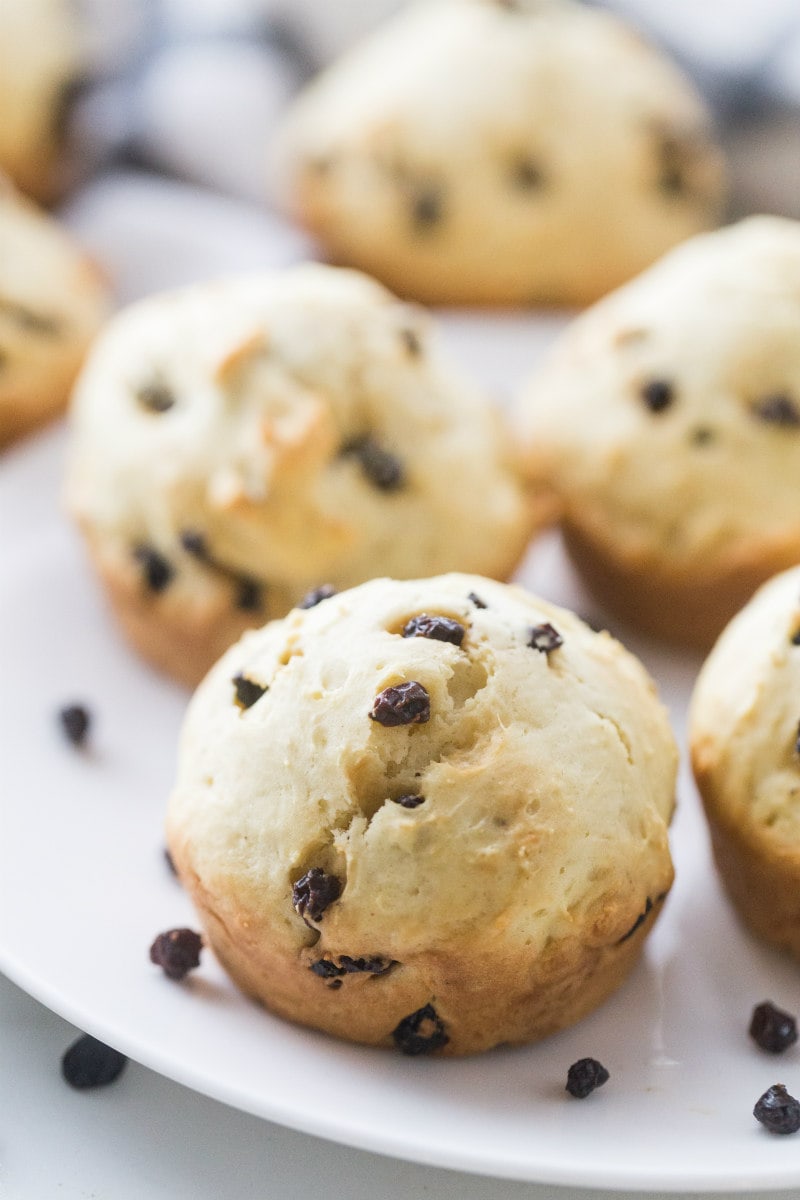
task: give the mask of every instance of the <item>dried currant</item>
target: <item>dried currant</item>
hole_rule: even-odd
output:
[[[697,447],[702,447],[710,445],[715,439],[715,434],[713,429],[707,426],[698,426],[691,431],[690,438],[691,444]]]
[[[300,609],[310,609],[316,606],[325,600],[330,598],[336,595],[336,589],[331,583],[327,583],[321,585],[307,593],[300,601],[296,607]]]
[[[310,970],[321,978],[326,979],[339,978],[346,975],[359,973],[374,975],[384,975],[396,964],[396,960],[387,960],[380,956],[353,958],[347,955],[340,955],[338,959],[322,958],[317,960],[310,965]]]
[[[163,382],[153,381],[139,387],[136,392],[136,399],[145,410],[159,414],[166,412],[175,405],[175,397],[173,391]]]
[[[675,396],[673,385],[664,379],[654,379],[645,383],[641,389],[641,398],[648,409],[654,413],[660,413],[667,409],[673,403]]]
[[[444,208],[442,196],[440,190],[436,188],[421,188],[412,194],[411,205],[411,218],[413,227],[419,232],[427,232],[442,221],[444,214]]]
[[[403,638],[416,637],[421,637],[448,643],[460,646],[466,633],[464,626],[452,619],[440,616],[433,616],[423,613],[409,620],[403,628],[402,634]]]
[[[787,1092],[785,1085],[776,1084],[767,1089],[757,1101],[752,1112],[755,1118],[771,1132],[778,1134],[792,1134],[800,1130],[800,1103]]]
[[[299,916],[311,927],[310,922],[317,922],[321,920],[326,909],[341,895],[342,887],[340,880],[335,876],[327,874],[320,868],[314,867],[294,883],[292,893],[292,903]]]
[[[180,532],[179,538],[181,545],[186,552],[206,563],[209,559],[209,556],[206,537],[202,532],[191,529],[187,529]]]
[[[549,622],[530,628],[528,646],[548,655],[563,644],[563,638],[555,628]]]
[[[408,794],[396,798],[393,802],[407,809],[413,809],[424,803],[425,799],[423,795]]]
[[[198,967],[203,943],[201,935],[188,928],[176,928],[157,935],[151,946],[149,954],[151,962],[161,967],[166,975],[173,980],[182,980],[188,972]]]
[[[566,1089],[573,1097],[581,1099],[585,1098],[597,1088],[606,1083],[610,1077],[607,1069],[597,1060],[591,1057],[585,1057],[572,1064],[568,1070]]]
[[[440,1049],[450,1041],[445,1031],[444,1024],[431,1004],[426,1005],[402,1019],[392,1032],[392,1037],[398,1049],[406,1055],[413,1056],[432,1053]]]
[[[59,713],[59,719],[64,733],[68,740],[76,747],[82,747],[85,743],[89,733],[91,724],[91,715],[88,709],[82,704],[72,704],[61,709]]]
[[[12,301],[7,300],[0,302],[0,306],[20,328],[28,332],[47,337],[58,337],[62,330],[62,323],[58,318],[50,314],[37,312],[25,305]]]
[[[412,357],[419,357],[422,352],[422,343],[419,334],[411,328],[406,327],[400,330],[400,335],[408,354]]]
[[[236,582],[235,604],[238,609],[245,611],[255,611],[261,608],[263,603],[263,592],[262,585],[254,579],[246,577],[241,577]]]
[[[546,177],[540,166],[533,159],[526,157],[521,157],[512,163],[510,174],[511,183],[517,190],[528,192],[535,191],[543,187]]]
[[[163,591],[172,580],[174,572],[168,561],[156,549],[144,544],[138,544],[134,549],[133,554],[141,567],[144,580],[149,590],[157,593]]]
[[[116,1080],[129,1062],[125,1055],[91,1036],[84,1033],[67,1050],[60,1061],[63,1078],[74,1089],[84,1090],[108,1085]]]
[[[410,681],[399,685],[388,687],[379,693],[376,697],[369,715],[371,719],[386,727],[402,726],[411,724],[426,723],[430,718],[430,696],[426,689],[417,681]]]
[[[235,702],[241,709],[248,709],[258,701],[268,690],[267,686],[258,683],[248,678],[241,673],[237,673],[232,680],[235,693]]]
[[[752,413],[758,420],[782,428],[795,428],[800,427],[800,410],[795,402],[788,396],[784,394],[776,394],[766,397],[754,403],[751,407]]]
[[[754,1007],[749,1028],[749,1034],[760,1048],[771,1053],[781,1053],[797,1041],[798,1036],[795,1018],[790,1014],[781,1010],[768,1001]]]
[[[351,455],[356,458],[366,478],[380,491],[391,492],[401,489],[405,483],[405,472],[402,464],[396,456],[382,448],[373,437],[366,435],[346,443],[342,449],[342,454]]]

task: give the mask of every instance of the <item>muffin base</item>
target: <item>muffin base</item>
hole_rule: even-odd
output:
[[[191,606],[185,605],[168,594],[153,594],[145,590],[137,578],[133,583],[127,573],[110,570],[94,552],[92,557],[115,615],[128,641],[146,661],[188,688],[194,688],[222,654],[248,629],[258,627],[268,619],[263,612],[244,613],[231,607],[229,598]]]
[[[722,815],[724,806],[718,801],[705,766],[702,744],[692,745],[692,765],[708,823],[716,867],[727,893],[742,923],[758,937],[800,959],[800,855],[790,847],[780,847],[760,835],[758,828],[734,826]]]
[[[195,688],[221,655],[247,631],[287,614],[320,580],[309,581],[291,593],[272,584],[265,586],[268,603],[256,611],[242,611],[233,604],[229,584],[210,588],[202,598],[195,597],[185,585],[177,592],[174,585],[156,593],[146,590],[132,561],[105,553],[100,544],[101,540],[84,522],[80,522],[95,570],[99,576],[112,609],[128,641],[146,661],[187,687]],[[552,514],[552,509],[542,501],[531,500],[531,522],[535,518],[537,531]],[[502,574],[494,576],[503,580],[510,578],[528,544],[515,542],[513,553]],[[330,582],[338,589],[353,585],[334,579],[321,581]]]
[[[598,548],[597,541],[576,524],[566,521],[563,526],[564,540],[569,555],[590,592],[608,611],[642,632],[688,648],[707,651],[729,621],[747,602],[758,587],[774,574],[800,560],[800,545],[776,547],[768,558],[768,547],[760,560],[742,559],[691,577],[667,571],[652,562],[622,560],[609,553],[608,547]]]
[[[209,945],[239,988],[281,1018],[326,1032],[341,1039],[382,1048],[396,1048],[392,1032],[404,1018],[431,1004],[449,1039],[435,1054],[450,1057],[483,1052],[499,1045],[528,1043],[544,1038],[581,1020],[619,989],[637,961],[643,943],[659,913],[672,876],[647,912],[634,916],[620,935],[618,910],[613,913],[614,934],[597,937],[597,915],[588,927],[559,940],[538,956],[521,945],[513,957],[496,952],[490,934],[460,948],[449,945],[412,955],[382,975],[356,974],[345,976],[338,987],[312,973],[310,964],[322,951],[301,950],[299,954],[279,948],[279,936],[258,938],[249,915],[224,909],[204,886],[190,866],[190,850],[175,831],[168,838],[172,858],[200,916]]]
[[[46,425],[64,412],[67,406],[69,388],[75,371],[72,371],[67,379],[57,381],[55,385],[49,388],[40,390],[37,394],[18,397],[0,395],[0,449]]]

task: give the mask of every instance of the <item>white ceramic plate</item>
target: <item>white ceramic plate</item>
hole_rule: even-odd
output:
[[[534,1181],[655,1190],[765,1189],[800,1185],[800,1138],[768,1136],[752,1119],[752,1105],[766,1087],[779,1080],[800,1094],[800,1051],[795,1047],[782,1060],[767,1057],[748,1040],[747,1027],[752,1006],[767,997],[795,1011],[800,1008],[799,969],[753,943],[736,925],[715,881],[695,792],[684,772],[674,833],[677,882],[639,968],[621,992],[584,1023],[542,1044],[462,1061],[420,1060],[345,1045],[277,1020],[239,996],[207,952],[200,971],[183,985],[172,984],[147,961],[150,941],[161,930],[193,921],[188,902],[163,863],[161,823],[186,695],[143,667],[124,646],[105,611],[74,535],[57,509],[64,435],[57,429],[3,457],[0,466],[0,965],[16,982],[75,1023],[173,1079],[248,1111],[324,1137],[421,1162]],[[522,577],[543,594],[592,614],[553,537],[531,555]],[[659,681],[681,739],[687,697],[697,666],[630,638]],[[609,1084],[585,1102],[574,1102],[563,1090],[568,1065],[585,1054],[600,1058],[612,1072]],[[84,700],[96,716],[89,753],[76,752],[61,737],[54,714],[62,704]]]

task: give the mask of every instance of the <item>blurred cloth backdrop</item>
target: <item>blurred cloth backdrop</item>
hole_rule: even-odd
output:
[[[71,137],[83,159],[83,180],[111,177],[133,167],[162,173],[241,200],[270,204],[269,151],[272,132],[291,96],[316,71],[403,4],[405,0],[79,0],[86,51],[86,78],[70,116]],[[796,0],[593,0],[600,6],[613,9],[667,50],[691,74],[712,105],[732,168],[731,216],[762,210],[800,217],[800,2]]]

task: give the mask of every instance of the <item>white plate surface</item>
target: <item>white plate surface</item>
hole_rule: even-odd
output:
[[[756,944],[738,928],[716,883],[696,794],[684,767],[672,842],[678,879],[640,965],[622,991],[584,1023],[536,1046],[459,1061],[416,1060],[346,1045],[274,1019],[239,995],[207,952],[201,970],[183,985],[172,984],[148,962],[148,946],[157,931],[193,921],[188,902],[162,861],[162,815],[173,772],[175,740],[187,696],[140,664],[123,644],[103,605],[73,532],[57,510],[64,434],[57,429],[2,457],[0,476],[0,968],[23,987],[73,1022],[179,1082],[252,1113],[331,1139],[417,1161],[519,1179],[600,1187],[664,1190],[767,1189],[800,1185],[800,1138],[768,1136],[752,1119],[752,1105],[767,1086],[779,1081],[800,1094],[800,1049],[777,1060],[762,1054],[746,1036],[751,1007],[767,997],[795,1012],[800,1008],[799,969]],[[521,576],[535,591],[596,617],[552,536],[532,552]],[[686,703],[698,663],[628,637],[657,678],[682,743]],[[63,741],[53,715],[62,704],[80,700],[96,715],[91,752],[79,754]],[[584,1103],[564,1093],[567,1065],[586,1054],[600,1058],[611,1071],[611,1082]]]

